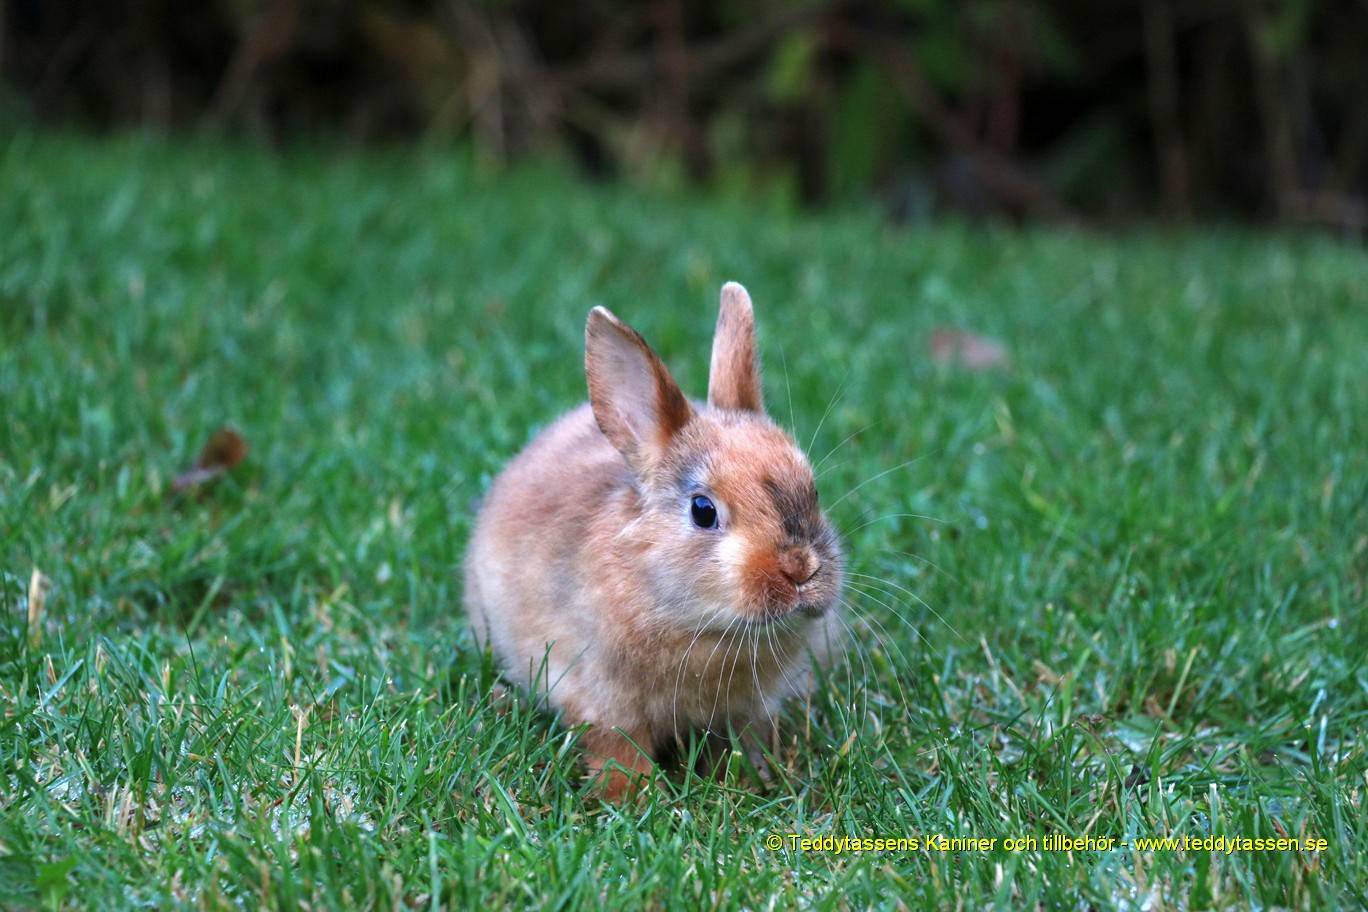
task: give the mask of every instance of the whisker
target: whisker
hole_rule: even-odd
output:
[[[834,447],[832,447],[814,467],[814,472],[817,472],[824,463],[842,447],[863,432],[883,423],[883,419],[870,423],[852,433]],[[842,465],[847,463],[843,462],[837,465]]]
[[[950,521],[928,515],[913,513],[891,513],[878,516],[846,532],[843,532],[843,536],[853,535],[874,524],[888,519],[901,518],[913,518],[940,524],[946,524]]]
[[[847,369],[831,398],[818,423],[804,452],[810,452],[823,425],[842,392],[853,368],[853,364],[847,368]]]
[[[851,649],[845,643],[859,643],[859,638],[854,627],[842,615],[837,615],[837,619],[846,632],[842,646],[842,654],[846,671],[846,693],[853,694],[857,691],[854,675],[854,664],[850,660]],[[854,652],[861,665],[862,674],[865,685],[859,688],[862,704],[858,711],[853,704],[849,709],[852,714],[867,718],[869,714],[869,693],[867,684],[874,676],[867,655],[862,649],[856,648]],[[852,613],[856,610],[846,598],[842,597],[840,604]],[[838,704],[844,710],[844,705]],[[848,723],[855,721],[851,718]]]
[[[884,586],[891,587],[903,593],[921,605],[933,614],[964,643],[969,644],[968,640],[933,607],[918,595],[898,584],[884,578],[849,570],[847,575],[859,579],[869,580]]]
[[[736,658],[732,660],[727,677],[726,692],[730,695],[737,668],[741,661],[754,631],[749,625],[743,625],[737,643],[737,651]],[[730,654],[730,648],[727,654],[723,655],[724,664]],[[713,711],[714,716],[717,708],[717,701],[715,700]],[[718,699],[720,699],[722,690],[719,686]],[[730,719],[723,719],[724,724]]]
[[[895,652],[897,660],[905,667],[912,667],[909,657],[889,631],[878,618],[869,613],[862,613],[851,600],[843,600],[844,605],[867,622],[878,626],[879,632],[875,634],[885,646]],[[899,678],[895,676],[894,679],[903,707],[910,710],[910,702]],[[908,624],[910,630],[924,641],[936,653],[935,647],[915,628]],[[891,612],[892,608],[869,594],[863,593],[881,604]],[[863,661],[868,662],[861,653]]]
[[[709,717],[705,727],[710,734],[713,730],[713,726],[722,692],[723,675],[732,647],[731,630],[739,624],[744,626],[744,620],[739,615],[731,619],[705,663],[705,668],[711,665],[713,657],[720,646],[725,642],[727,645],[718,668],[716,687],[714,691],[714,701],[709,713]],[[733,673],[735,667],[734,662],[732,667]]]
[[[790,413],[790,427],[795,435],[797,434],[796,419],[794,411],[792,394],[784,347],[781,340],[780,345],[781,362],[783,367],[786,391]]]
[[[814,480],[820,480],[826,474],[857,461],[859,457],[858,455],[832,464],[823,469],[819,472],[814,470]]]
[[[775,625],[765,629],[765,643],[774,661],[779,678],[776,690],[785,699],[796,694],[793,676],[799,670],[791,654],[776,645],[778,635],[788,633],[787,625]],[[782,712],[780,702],[776,700],[772,708],[771,701],[762,694],[759,698],[760,706],[764,714],[765,728],[755,734],[767,753],[773,749],[774,743],[771,735],[779,729],[779,721],[774,710]]]
[[[754,692],[760,703],[769,724],[773,726],[773,720],[766,702],[763,698],[763,690],[759,676],[759,649],[762,632],[773,653],[773,645],[771,641],[772,633],[767,625],[763,630],[756,629],[751,659],[751,668]]]
[[[936,648],[934,643],[894,607],[897,603],[890,592],[873,587],[866,589],[857,589],[858,594],[871,600],[883,608],[908,630],[915,640],[921,640],[939,659],[943,656]],[[848,599],[843,603],[854,612],[859,619],[869,624],[877,625],[888,645],[897,648],[897,641],[890,631],[874,613],[862,609],[855,603]],[[903,656],[904,665],[911,668],[911,663]],[[887,596],[891,601],[882,600],[878,595]]]
[[[828,511],[832,510],[840,503],[867,485],[888,475],[912,465],[931,454],[924,454],[885,470],[857,485],[848,491],[840,498],[828,507]]]
[[[894,554],[914,560],[919,561],[935,570],[958,585],[964,585],[961,580],[938,564],[923,555],[903,550],[892,548],[872,548],[869,552]]]
[[[713,612],[711,617],[704,618],[699,623],[690,642],[684,651],[679,663],[672,702],[672,724],[676,740],[682,740],[682,734],[679,729],[679,694],[683,676],[691,653],[704,633],[709,629],[714,621],[724,615],[724,609],[720,607]]]

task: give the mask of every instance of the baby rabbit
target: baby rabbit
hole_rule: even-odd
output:
[[[478,517],[465,561],[465,603],[479,643],[491,647],[508,679],[545,697],[569,726],[591,725],[581,736],[590,771],[611,801],[634,794],[661,751],[690,731],[725,738],[729,730],[753,740],[768,732],[784,699],[796,692],[813,658],[826,659],[836,644],[843,579],[840,544],[819,503],[812,467],[792,438],[765,415],[751,301],[745,289],[733,281],[722,288],[706,405],[686,398],[663,363],[638,333],[601,306],[590,311],[585,334],[589,401],[552,424],[504,469],[491,488]]]

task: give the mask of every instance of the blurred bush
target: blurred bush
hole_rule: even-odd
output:
[[[0,27],[0,66],[10,95],[36,119],[100,126],[213,127],[280,138],[322,130],[362,141],[422,135],[468,140],[494,162],[531,151],[560,150],[591,172],[780,194],[817,205],[835,199],[878,198],[897,218],[916,219],[942,210],[1069,221],[1158,213],[1177,220],[1197,215],[1250,216],[1365,232],[1368,183],[1368,3],[1307,0],[966,0],[845,0],[786,3],[775,0],[395,0],[10,0]]]

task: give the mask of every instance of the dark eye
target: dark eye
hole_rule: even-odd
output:
[[[695,495],[691,503],[691,516],[695,525],[704,529],[712,529],[717,527],[718,521],[718,516],[716,508],[713,503],[708,497],[701,495]]]

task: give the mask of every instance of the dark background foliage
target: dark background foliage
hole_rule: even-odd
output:
[[[780,195],[811,203],[876,198],[897,218],[916,219],[947,209],[976,214],[1075,222],[1155,214],[1178,220],[1207,215],[1314,224],[1361,236],[1368,224],[1368,2],[1315,0],[846,0],[788,3],[771,0],[202,0],[12,0],[5,8],[0,55],[11,115],[97,127],[207,128],[259,134],[278,141],[319,130],[362,143],[417,135],[473,142],[485,157],[498,162],[530,152],[565,154],[593,175],[638,177]]]

